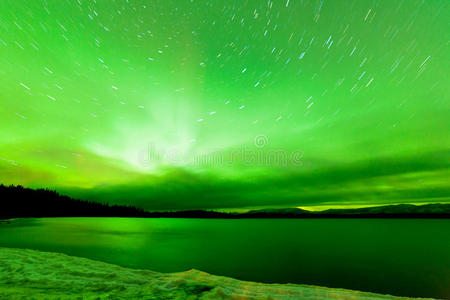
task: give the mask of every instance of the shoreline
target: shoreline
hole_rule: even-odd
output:
[[[225,299],[246,299],[250,300],[265,299],[280,299],[284,300],[299,299],[425,299],[393,296],[338,288],[331,288],[308,285],[294,284],[271,284],[243,281],[227,277],[217,276],[195,270],[176,273],[161,273],[148,270],[126,268],[111,264],[85,258],[70,256],[65,254],[25,249],[0,247],[0,299],[20,299],[33,297],[51,299],[61,298],[66,299],[92,299]]]

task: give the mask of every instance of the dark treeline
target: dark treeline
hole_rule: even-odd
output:
[[[295,208],[256,210],[243,213],[231,213],[201,210],[154,212],[147,212],[136,207],[128,206],[111,205],[94,202],[82,201],[61,195],[54,191],[43,189],[34,190],[20,186],[10,186],[0,185],[0,218],[41,217],[137,217],[160,218],[225,218],[229,219],[252,218],[450,218],[450,204],[430,204],[417,206],[409,204],[404,204],[352,209],[337,209],[314,212]]]
[[[0,218],[35,217],[74,217],[79,216],[94,217],[143,217],[147,214],[142,210],[133,207],[125,206],[112,206],[95,202],[90,202],[78,200],[66,196],[60,195],[54,191],[43,189],[34,190],[20,186],[10,186],[0,185]]]

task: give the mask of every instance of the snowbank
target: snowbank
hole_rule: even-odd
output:
[[[313,286],[285,284],[266,284],[241,281],[229,278],[210,275],[206,273],[194,270],[180,273],[168,274],[159,273],[146,270],[136,270],[96,261],[62,254],[23,249],[0,248],[0,299],[173,299],[325,299],[402,299],[398,297],[340,289],[333,289]]]

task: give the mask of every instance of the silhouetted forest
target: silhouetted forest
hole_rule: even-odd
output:
[[[77,216],[96,217],[143,217],[147,214],[143,211],[134,207],[110,205],[94,202],[90,202],[73,199],[69,197],[61,195],[54,191],[43,189],[34,190],[20,186],[8,186],[0,185],[0,218],[25,217],[73,217]]]
[[[161,218],[225,218],[229,219],[252,218],[450,218],[450,204],[434,204],[418,205],[404,204],[351,209],[333,209],[315,212],[296,208],[255,210],[243,213],[230,213],[202,210],[155,212],[147,212],[136,207],[111,205],[94,202],[82,201],[58,194],[57,192],[46,189],[39,189],[35,190],[18,186],[10,186],[0,185],[0,218],[39,217],[138,217]]]

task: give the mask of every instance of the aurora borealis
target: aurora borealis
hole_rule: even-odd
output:
[[[450,134],[449,26],[450,6],[448,1],[303,0],[271,1],[186,1],[105,1],[38,1],[0,1],[0,183],[50,188],[83,199],[135,205],[149,210],[184,209],[243,209],[257,207],[317,207],[360,206],[381,204],[450,202]]]

